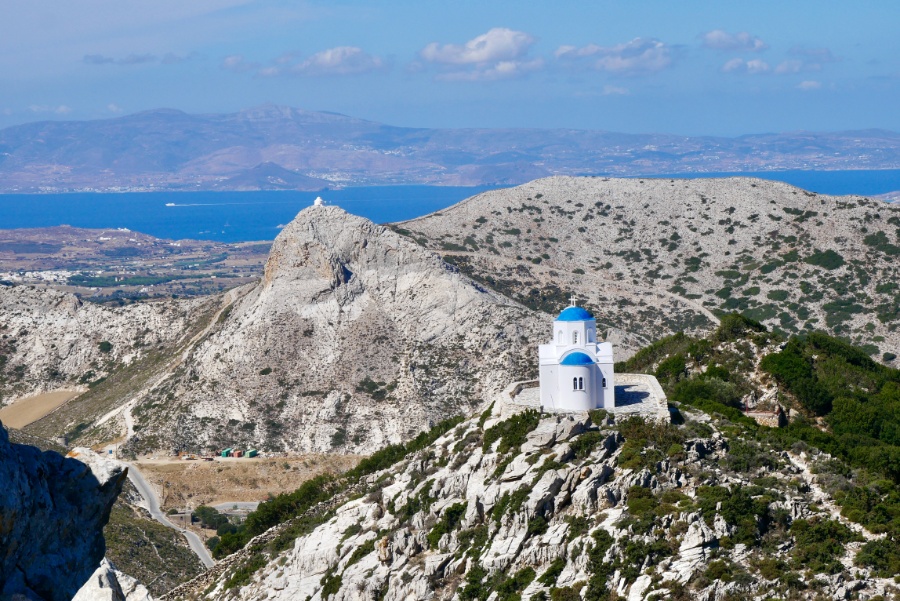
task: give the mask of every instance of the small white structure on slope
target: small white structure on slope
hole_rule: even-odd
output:
[[[325,205],[325,201],[319,196],[318,195],[314,201],[313,206],[321,206]]]
[[[581,411],[598,408],[610,408],[615,406],[615,380],[612,343],[606,342],[597,342],[597,331],[595,318],[588,311],[575,305],[573,300],[572,304],[561,312],[553,323],[553,338],[550,343],[539,346],[540,403],[546,410],[563,411]]]

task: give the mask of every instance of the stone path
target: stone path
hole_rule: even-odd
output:
[[[670,422],[671,419],[666,395],[654,376],[645,374],[616,374],[615,398],[616,406],[604,409],[609,413],[618,416],[638,415],[646,419]],[[501,392],[495,402],[499,407],[501,417],[507,417],[528,408],[549,412],[554,411],[541,406],[539,384],[537,380],[532,381],[514,382]]]

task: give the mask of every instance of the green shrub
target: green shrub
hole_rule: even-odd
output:
[[[427,540],[431,549],[437,549],[439,541],[443,536],[455,530],[466,513],[467,507],[467,503],[456,503],[444,509],[441,519],[438,522],[427,535]]]
[[[599,431],[590,431],[582,433],[569,443],[572,450],[577,458],[584,458],[589,456],[595,448],[605,438]]]
[[[716,341],[723,342],[735,340],[743,338],[749,332],[765,332],[766,328],[762,324],[743,315],[738,313],[731,313],[721,317],[720,324],[717,328],[713,336]]]
[[[526,440],[527,434],[536,428],[540,421],[540,412],[530,409],[521,413],[514,415],[490,428],[485,432],[483,442],[483,449],[485,453],[489,452],[494,443],[499,440],[498,453],[506,453],[520,446]]]
[[[550,565],[538,579],[538,582],[546,586],[553,586],[564,569],[566,565],[565,559],[559,557],[553,560]]]
[[[258,570],[267,564],[266,557],[260,553],[256,553],[248,560],[240,565],[231,575],[224,585],[224,590],[229,590],[233,588],[239,587],[250,582],[252,575]]]
[[[408,455],[424,449],[463,421],[463,416],[457,416],[440,422],[428,431],[420,433],[416,438],[404,444],[390,445],[376,452],[359,462],[356,467],[350,470],[345,474],[348,479],[357,480],[366,475],[389,468]]]
[[[676,354],[662,361],[658,367],[655,374],[658,379],[662,381],[676,381],[686,373],[687,368],[685,358],[680,354]]]
[[[844,553],[845,543],[861,540],[861,537],[839,522],[828,519],[798,519],[791,524],[790,532],[794,537],[796,545],[792,553],[792,561],[796,567],[806,569],[815,574],[823,573],[834,574],[841,572],[844,568],[839,559]]]
[[[342,585],[342,575],[329,571],[322,579],[320,582],[321,587],[321,597],[325,599],[338,593]]]
[[[829,249],[825,251],[817,251],[805,259],[805,262],[812,265],[821,267],[828,270],[836,269],[845,264],[844,258],[833,250]]]
[[[889,537],[883,539],[870,541],[865,544],[857,555],[855,562],[860,566],[871,568],[877,577],[890,578],[900,574],[900,541]]]
[[[112,351],[112,347],[113,345],[108,341],[103,341],[99,342],[98,345],[99,350],[103,353],[108,353]]]

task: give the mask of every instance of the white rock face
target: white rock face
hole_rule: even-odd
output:
[[[116,308],[81,302],[77,297],[50,289],[34,289],[28,286],[0,286],[0,355],[6,355],[0,367],[6,376],[0,388],[0,403],[7,404],[21,397],[65,385],[71,386],[86,376],[84,382],[96,380],[108,373],[104,367],[107,362],[124,363],[133,361],[155,345],[177,339],[187,327],[196,308],[206,301],[199,300],[165,301],[135,304]],[[101,351],[99,343],[105,341],[112,345],[107,352]]]
[[[501,296],[477,286],[412,241],[370,221],[349,214],[331,205],[305,208],[279,235],[271,250],[262,281],[236,301],[226,320],[187,356],[183,374],[160,387],[159,395],[171,393],[185,410],[175,425],[170,422],[171,404],[147,412],[148,431],[174,442],[232,446],[246,443],[277,449],[367,452],[408,438],[444,416],[469,412],[520,375],[532,375],[534,348],[521,342],[545,325],[539,316]]]
[[[738,591],[749,599],[776,597],[784,582],[766,581],[753,566],[762,551],[760,543],[719,544],[716,522],[734,535],[735,524],[725,523],[727,510],[702,501],[714,486],[716,498],[731,499],[758,474],[727,471],[728,441],[713,428],[710,438],[681,438],[685,448],[703,449],[682,460],[651,461],[636,469],[619,463],[634,460],[628,436],[637,436],[644,451],[660,450],[648,432],[605,423],[600,431],[587,416],[542,418],[509,454],[500,455],[492,444],[486,450],[477,418],[462,423],[422,451],[372,475],[340,501],[321,509],[319,525],[279,553],[270,553],[268,542],[291,530],[291,523],[276,527],[252,541],[245,550],[215,566],[211,572],[165,596],[166,601],[204,597],[209,601],[291,601],[295,599],[361,601],[477,598],[485,601],[514,592],[523,599],[548,598],[552,587],[580,589],[587,599],[607,598],[613,591],[625,599],[667,598],[678,589],[696,598],[713,600]],[[865,577],[865,569],[853,567],[859,578],[851,584],[836,574],[814,594],[839,598],[857,589],[865,600],[893,590],[893,580]],[[766,472],[786,498],[796,496],[796,467],[786,462]],[[260,553],[266,563],[239,586],[224,588],[231,575]],[[714,560],[741,574],[744,582],[708,581],[702,578]],[[790,563],[795,541],[786,540],[779,551],[765,551],[769,557]],[[501,420],[489,419],[484,423],[503,427]],[[849,567],[857,544],[845,559]],[[681,428],[668,425],[669,436]]]
[[[111,507],[122,488],[126,472],[117,465],[103,459],[88,449],[74,449],[66,459],[54,452],[42,452],[34,447],[9,443],[6,431],[0,426],[0,549],[4,550],[0,562],[0,596],[21,594],[31,599],[54,601],[69,601],[104,559],[105,547],[102,530],[108,520]]]
[[[105,557],[101,564],[77,593],[72,601],[153,601],[147,589],[133,578],[117,570]]]

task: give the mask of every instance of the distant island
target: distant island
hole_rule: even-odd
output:
[[[653,134],[628,134],[568,129],[436,129],[396,127],[339,114],[268,105],[229,114],[193,115],[167,108],[104,120],[37,122],[0,129],[0,193],[226,190],[318,190],[335,187],[410,184],[467,186],[486,185],[514,185],[549,175],[605,175],[626,176],[681,173],[752,172],[790,170],[900,169],[900,134],[886,130],[868,130],[825,133],[799,132],[747,135],[734,138]]]

